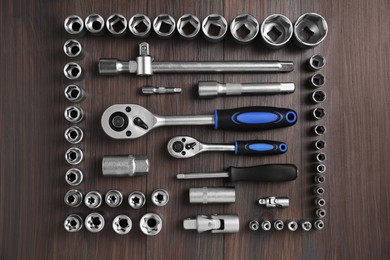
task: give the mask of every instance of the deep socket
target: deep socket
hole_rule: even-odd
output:
[[[235,188],[233,187],[203,187],[201,188],[190,188],[189,191],[189,200],[190,204],[197,203],[207,204],[212,203],[235,203]]]
[[[104,156],[102,160],[102,172],[104,176],[140,176],[147,175],[149,171],[149,161],[146,155],[126,155],[122,156]]]
[[[324,18],[320,15],[316,13],[305,13],[299,17],[296,21],[294,25],[294,30],[295,42],[298,47],[303,48],[312,48],[316,46],[322,42],[326,38],[328,31],[328,27],[326,22]]]

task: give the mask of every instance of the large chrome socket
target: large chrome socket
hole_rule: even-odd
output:
[[[78,60],[83,58],[84,56],[84,51],[82,46],[80,42],[74,39],[70,39],[64,43],[63,50],[66,56],[73,59],[74,60]]]
[[[147,16],[143,14],[135,14],[130,18],[128,23],[128,27],[131,33],[135,36],[141,38],[145,38],[149,36],[151,32],[152,23],[148,16]]]
[[[316,46],[322,42],[326,38],[328,31],[328,27],[326,22],[324,18],[320,15],[316,13],[307,13],[300,16],[296,21],[294,25],[294,30],[295,42],[298,47],[303,48],[311,48]]]
[[[160,14],[154,19],[153,24],[153,29],[157,35],[161,38],[166,39],[171,38],[174,34],[176,28],[176,24],[175,19],[171,16],[167,14]]]
[[[199,19],[195,16],[191,14],[185,14],[179,18],[177,22],[177,30],[181,37],[187,40],[191,40],[197,37],[201,29],[201,23]]]
[[[202,23],[202,30],[203,34],[208,41],[213,42],[218,42],[222,40],[225,36],[228,29],[228,24],[226,20],[222,15],[216,14],[211,14],[204,18],[204,19]]]
[[[127,24],[128,26],[127,20],[123,15],[115,13],[108,18],[106,22],[106,27],[107,29],[112,35],[117,36],[122,36],[126,35],[128,31],[127,28]]]
[[[248,14],[242,14],[237,16],[236,16],[233,20],[230,25],[230,30],[233,37],[235,41],[242,44],[246,44],[254,40],[257,35],[259,31],[259,24],[256,18]]]
[[[260,30],[262,39],[267,47],[274,49],[278,49],[286,45],[291,38],[293,34],[293,26],[290,20],[286,16],[279,14],[272,14],[265,19],[262,24]]]

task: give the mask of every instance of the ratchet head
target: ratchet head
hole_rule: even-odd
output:
[[[173,138],[168,142],[167,148],[170,155],[176,158],[189,158],[194,156],[202,152],[203,146],[204,145],[194,138],[189,136],[177,136]]]
[[[156,116],[148,110],[141,106],[133,104],[117,104],[111,106],[105,110],[101,118],[101,124],[103,129],[106,134],[112,138],[117,139],[132,139],[137,138],[144,135],[155,127],[157,120]]]

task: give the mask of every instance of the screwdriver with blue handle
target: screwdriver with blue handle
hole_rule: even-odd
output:
[[[293,164],[264,164],[266,165],[261,165],[249,167],[229,167],[226,172],[204,173],[193,173],[177,174],[177,179],[194,179],[217,178],[229,178],[229,182],[246,181],[271,182],[282,182],[291,181],[295,180],[298,176],[298,171],[297,167]]]

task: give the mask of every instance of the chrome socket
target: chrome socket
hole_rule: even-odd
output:
[[[66,231],[71,232],[77,232],[81,230],[83,226],[83,222],[82,217],[76,214],[71,214],[65,219],[64,223],[64,227]]]
[[[258,202],[259,205],[262,205],[266,207],[279,207],[277,208],[288,207],[289,205],[289,198],[287,197],[280,197],[270,196],[272,197],[263,198],[259,199]]]
[[[125,155],[121,156],[120,155],[116,156],[104,156],[102,160],[102,172],[104,176],[118,176],[116,177],[125,176],[143,176],[148,174],[150,165],[149,166],[149,161],[147,155]]]
[[[96,191],[90,191],[85,195],[84,202],[87,207],[91,209],[95,209],[99,207],[102,203],[102,197],[100,193]]]
[[[71,147],[66,151],[65,156],[66,161],[71,165],[76,165],[80,164],[83,160],[84,157],[83,154],[82,150],[76,147]]]
[[[290,220],[291,221],[287,221],[287,228],[291,231],[296,231],[298,228],[298,223],[296,221]]]
[[[317,209],[316,209],[315,213],[318,218],[324,218],[326,215],[326,211],[324,209],[320,208],[319,208]]]
[[[317,73],[311,76],[313,77],[310,78],[310,82],[311,86],[315,88],[319,88],[325,85],[326,81],[325,77],[324,75],[320,73]]]
[[[68,184],[72,186],[76,186],[81,184],[83,180],[83,175],[82,171],[76,168],[72,168],[68,170],[65,175],[65,179]]]
[[[74,39],[70,39],[64,43],[63,50],[66,56],[75,60],[78,59],[82,59],[84,56],[84,51],[82,46],[80,42]]]
[[[326,97],[326,93],[324,91],[320,90],[316,91],[314,91],[311,96],[311,98],[313,102],[318,104],[324,101],[325,101]]]
[[[83,133],[82,129],[76,126],[71,126],[65,131],[64,135],[66,140],[71,144],[76,144],[80,143],[83,139],[84,134]]]
[[[169,199],[169,193],[164,189],[160,189],[162,188],[158,189],[157,189],[152,192],[151,199],[154,205],[159,206],[164,206],[168,203]]]
[[[196,38],[198,35],[201,29],[201,23],[199,19],[195,16],[191,14],[184,14],[178,19],[177,24],[177,30],[181,37],[187,40],[191,40]]]
[[[284,229],[284,222],[281,220],[278,220],[274,221],[273,225],[276,230],[280,231]]]
[[[314,142],[314,148],[317,150],[321,150],[325,148],[326,146],[326,142],[323,140],[318,140]]]
[[[326,38],[328,31],[328,26],[324,18],[320,15],[316,13],[305,13],[299,17],[296,21],[294,25],[294,30],[295,42],[298,47],[303,48],[312,48],[318,45]]]
[[[70,106],[66,108],[64,114],[66,120],[71,123],[78,123],[82,121],[84,117],[84,111],[82,108],[74,106]]]
[[[85,34],[84,23],[82,19],[79,16],[75,15],[71,15],[67,17],[64,22],[64,27],[67,32],[72,35],[80,37],[84,35]]]
[[[105,32],[105,21],[103,17],[98,14],[94,13],[89,15],[88,15],[85,20],[85,26],[88,32],[93,35],[98,36],[103,35]]]
[[[315,201],[314,200],[316,206],[321,207],[325,206],[326,202],[325,199],[321,198],[316,198]]]
[[[95,233],[99,232],[103,229],[105,225],[105,221],[103,216],[100,214],[95,212],[88,215],[85,220],[85,226],[90,232]]]
[[[83,199],[83,194],[78,190],[72,189],[67,192],[64,197],[65,204],[71,207],[77,207],[82,203]]]
[[[83,69],[82,69],[80,65],[74,62],[68,62],[64,67],[63,72],[65,77],[70,80],[77,81],[81,81],[84,77]]]
[[[313,118],[317,120],[319,120],[323,118],[324,116],[325,118],[326,113],[324,108],[318,107],[319,108],[315,108],[312,112]]]
[[[131,33],[135,36],[141,38],[145,38],[149,36],[151,32],[152,23],[148,16],[147,16],[143,14],[135,14],[129,19],[128,26]]]
[[[315,160],[318,162],[322,162],[326,161],[326,154],[324,153],[316,153],[315,156]]]
[[[256,220],[251,220],[249,223],[249,229],[253,231],[257,231],[259,229],[260,225],[258,221]]]
[[[235,203],[235,188],[233,187],[203,187],[201,188],[190,188],[189,191],[189,202],[190,204],[197,203],[207,204],[212,203]]]
[[[162,220],[160,216],[158,214],[154,213],[147,213],[141,217],[139,224],[141,231],[146,235],[150,236],[154,236],[158,234],[161,231],[162,227]]]
[[[322,135],[326,133],[326,129],[324,125],[317,125],[313,127],[313,133],[318,136]]]
[[[325,65],[326,64],[326,60],[322,55],[318,54],[314,55],[309,59],[309,65],[310,69],[314,71],[322,69]]]
[[[110,207],[116,207],[120,206],[123,200],[123,196],[121,192],[118,190],[111,190],[107,192],[105,196],[105,203]]]
[[[66,97],[68,101],[76,103],[79,102],[83,101],[85,99],[86,95],[85,91],[80,87],[74,84],[71,84],[66,87],[64,91],[65,97]]]
[[[129,205],[134,209],[138,209],[142,208],[145,204],[146,202],[146,198],[144,194],[140,191],[134,191],[129,195],[128,200]]]
[[[310,221],[303,221],[302,220],[301,225],[302,230],[306,231],[310,231],[312,229],[312,225]]]
[[[316,172],[321,174],[326,172],[326,168],[325,164],[318,164],[317,166],[316,164],[315,170]]]
[[[322,175],[317,174],[314,178],[315,183],[320,184],[324,183],[325,181],[325,177]]]
[[[272,49],[278,49],[286,45],[291,38],[293,34],[293,26],[290,20],[286,16],[279,14],[272,14],[265,19],[262,24],[260,30],[262,38],[266,46]]]
[[[112,223],[112,227],[115,232],[120,235],[124,235],[129,233],[131,231],[132,227],[132,222],[130,218],[126,215],[124,215],[122,214],[115,217]]]
[[[257,35],[259,31],[259,24],[256,18],[248,14],[242,14],[237,16],[232,20],[232,21],[230,25],[230,30],[233,37],[235,41],[241,44],[246,44],[254,40]]]
[[[113,14],[107,19],[106,23],[106,27],[107,29],[112,35],[117,36],[122,36],[126,35],[128,31],[127,28],[127,24],[128,26],[127,20],[123,15],[116,13],[114,14]]]
[[[315,195],[323,195],[325,191],[324,188],[320,187],[315,187],[314,190],[313,189]]]
[[[272,225],[270,221],[266,220],[265,220],[261,222],[261,229],[264,231],[269,231],[272,227]]]
[[[226,20],[222,15],[216,14],[210,14],[203,20],[202,25],[202,30],[203,34],[208,41],[213,42],[218,42],[222,40],[225,36],[228,28],[228,24]]]
[[[171,16],[167,14],[160,14],[154,19],[153,24],[153,29],[157,35],[161,38],[166,39],[171,38],[174,34],[176,26],[176,24],[175,19]]]
[[[324,227],[324,222],[321,220],[316,220],[314,223],[314,228],[318,230],[322,230]]]

